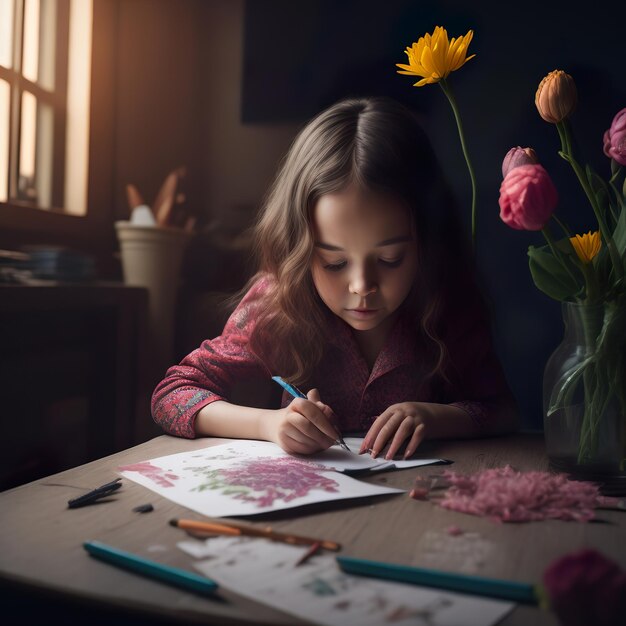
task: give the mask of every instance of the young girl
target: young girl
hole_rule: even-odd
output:
[[[513,399],[492,346],[488,316],[471,273],[472,263],[435,155],[415,116],[401,104],[385,98],[344,99],[315,117],[298,135],[284,161],[255,227],[260,270],[246,287],[245,294],[218,337],[207,341],[170,370],[152,394],[152,417],[170,434],[187,437],[208,436],[270,440],[290,453],[311,454],[335,444],[337,431],[366,433],[360,453],[370,450],[374,457],[384,450],[390,459],[404,446],[404,457],[411,456],[424,438],[460,438],[502,433],[515,429],[516,415]],[[283,395],[282,408],[265,409],[234,405],[228,401],[229,390],[237,380],[278,375],[308,391],[307,399]]]

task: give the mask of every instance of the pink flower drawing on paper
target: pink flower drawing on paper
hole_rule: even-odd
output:
[[[149,462],[141,462],[139,463],[118,467],[119,471],[137,472],[156,483],[158,485],[162,487],[174,487],[174,481],[180,479],[177,475],[168,471],[153,465]]]
[[[259,507],[271,507],[276,500],[287,502],[307,496],[312,490],[322,490],[328,492],[338,492],[337,482],[323,474],[330,469],[325,466],[288,457],[282,458],[262,457],[257,459],[242,462],[231,468],[225,469],[214,469],[199,467],[188,469],[198,475],[202,475],[204,482],[193,490],[199,491],[210,490],[221,490],[222,494],[231,496],[235,499],[254,503]]]

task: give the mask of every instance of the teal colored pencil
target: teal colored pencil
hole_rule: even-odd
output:
[[[336,556],[340,568],[348,573],[386,579],[474,595],[478,595],[529,604],[539,604],[536,588],[530,584],[463,574],[393,564],[342,556]]]
[[[192,591],[203,594],[212,594],[218,587],[216,582],[206,577],[181,569],[149,560],[113,547],[98,541],[86,541],[83,546],[91,556],[128,570]]]

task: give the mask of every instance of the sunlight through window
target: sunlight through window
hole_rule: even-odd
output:
[[[89,160],[89,150],[93,0],[0,0],[0,202],[76,215],[86,215]]]
[[[8,68],[12,68],[13,32],[14,8],[14,0],[0,0],[0,65]]]
[[[0,202],[6,202],[8,195],[8,180],[9,158],[9,129],[10,91],[9,84],[5,81],[0,79]]]
[[[70,166],[66,168],[65,183],[65,207],[67,212],[74,214],[85,214],[87,210],[87,190],[89,155],[89,125],[91,65],[92,3],[79,0],[73,0],[71,4],[70,19],[68,88],[67,108],[68,112],[66,146],[66,161]]]
[[[32,82],[36,82],[38,77],[39,46],[39,28],[40,6],[39,0],[25,0],[24,11],[23,46],[23,51],[22,72],[24,77]]]
[[[25,91],[22,95],[21,125],[20,140],[19,193],[21,199],[30,200],[36,201],[36,193],[34,177],[35,173],[36,118],[37,116],[37,101],[33,94]]]

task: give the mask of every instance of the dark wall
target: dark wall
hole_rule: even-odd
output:
[[[528,427],[542,428],[541,383],[544,363],[562,337],[560,305],[537,290],[529,275],[526,252],[529,245],[543,245],[542,234],[513,231],[500,222],[498,202],[502,158],[515,145],[533,146],[555,182],[560,193],[559,216],[579,233],[596,227],[591,210],[570,168],[557,154],[559,144],[556,129],[540,118],[533,104],[538,82],[550,71],[560,68],[574,77],[580,100],[572,119],[580,160],[588,162],[601,174],[608,173],[609,161],[602,155],[602,136],[617,111],[626,106],[626,82],[624,78],[624,29],[626,11],[620,3],[598,1],[574,10],[572,3],[529,0],[523,3],[395,0],[375,1],[367,0],[247,0],[246,5],[242,122],[261,123],[291,120],[302,122],[343,95],[386,94],[405,102],[419,113],[447,172],[469,226],[471,188],[450,107],[437,84],[413,89],[411,77],[396,74],[395,62],[405,63],[404,49],[438,24],[446,28],[450,36],[464,35],[469,29],[475,30],[470,52],[478,55],[450,77],[450,83],[458,101],[478,182],[478,263],[481,280],[493,310],[496,346]]]

